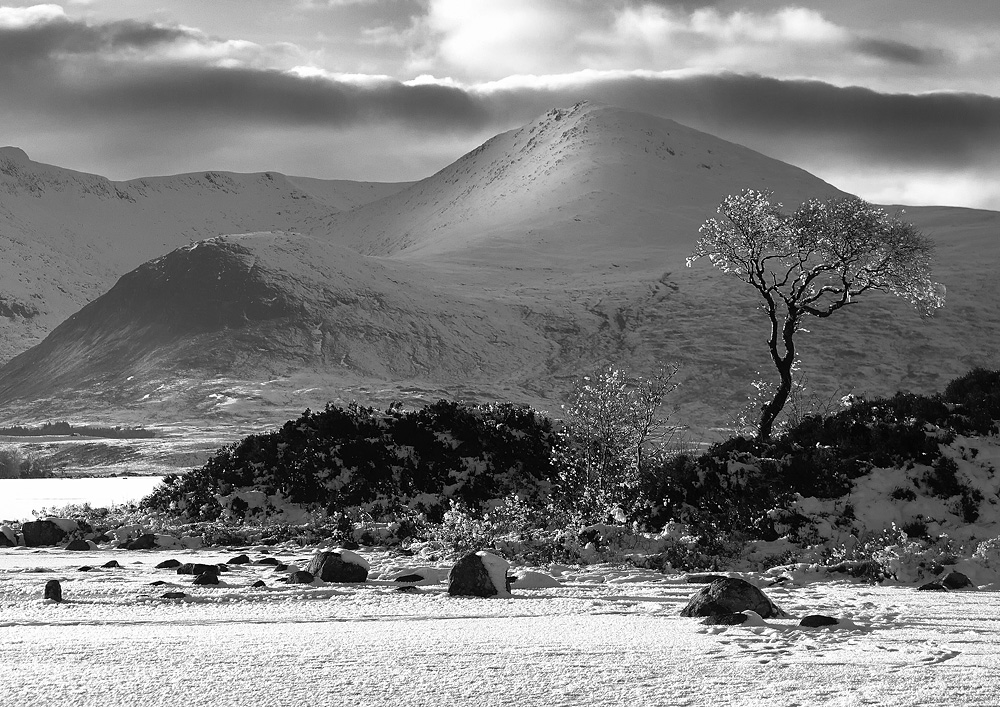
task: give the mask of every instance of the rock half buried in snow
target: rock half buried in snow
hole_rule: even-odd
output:
[[[71,541],[66,545],[64,549],[68,551],[88,551],[91,549],[89,543],[82,539],[78,538]]]
[[[837,625],[840,623],[838,619],[825,615],[816,614],[812,615],[807,615],[800,620],[799,626],[803,627],[812,628]]]
[[[367,580],[369,565],[364,559],[352,551],[344,549],[327,551],[318,551],[310,560],[307,571],[324,582],[362,583]]]
[[[46,582],[44,590],[44,599],[60,602],[63,600],[61,586],[58,580],[53,579]]]
[[[50,520],[27,521],[22,524],[22,533],[25,546],[29,547],[48,546],[60,545],[65,540],[67,533],[61,526]]]
[[[740,625],[746,622],[748,618],[747,614],[741,613],[726,614],[710,615],[704,619],[703,624],[708,625]]]
[[[786,615],[757,587],[739,578],[723,578],[714,581],[694,594],[681,612],[682,616],[692,617],[707,616],[718,616],[737,613],[747,610],[753,611],[763,618],[768,618]]]
[[[463,557],[452,567],[448,577],[448,593],[453,596],[500,597],[511,597],[507,572],[509,565],[505,560],[485,551],[480,551]]]

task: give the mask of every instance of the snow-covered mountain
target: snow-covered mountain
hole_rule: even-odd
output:
[[[351,183],[288,177],[274,172],[254,174],[210,172],[114,182],[105,178],[34,162],[19,148],[0,147],[0,309],[0,360],[6,360],[35,343],[68,316],[109,289],[119,277],[148,260],[196,240],[227,233],[291,227],[305,217],[324,215],[377,199],[408,185]]]
[[[675,122],[645,114],[583,103],[566,110],[554,109],[522,128],[502,133],[434,175],[363,209],[333,215],[309,226],[309,231],[329,233],[333,238],[364,253],[437,261],[532,263],[539,254],[559,260],[607,257],[647,259],[651,255],[689,249],[691,235],[727,194],[748,187],[774,189],[777,198],[795,205],[810,197],[826,197],[842,193],[807,172]]]
[[[610,361],[645,373],[670,362],[680,365],[675,421],[701,429],[725,424],[744,399],[756,370],[767,376],[766,329],[751,290],[705,266],[684,268],[701,222],[712,215],[723,197],[747,187],[768,188],[791,209],[807,198],[841,193],[804,171],[671,121],[613,108],[581,105],[551,112],[520,129],[499,135],[436,174],[412,185],[340,185],[275,175],[195,175],[114,184],[91,176],[37,197],[22,185],[17,194],[21,232],[43,233],[55,273],[51,288],[57,293],[77,241],[25,218],[24,201],[43,197],[61,205],[62,224],[82,215],[97,263],[128,233],[135,251],[161,256],[135,269],[52,332],[44,342],[0,368],[0,419],[63,415],[82,410],[125,411],[124,420],[231,418],[274,423],[325,402],[413,400],[447,397],[479,400],[505,398],[556,411],[565,392],[580,375]],[[908,210],[906,216],[938,243],[935,277],[948,287],[948,304],[931,320],[922,320],[902,302],[878,296],[819,323],[799,340],[807,383],[823,402],[838,393],[886,394],[901,389],[930,392],[976,365],[1000,367],[1000,302],[993,285],[1000,260],[999,213],[928,206]],[[215,238],[191,247],[190,238],[251,230],[253,234]],[[37,291],[44,277],[40,260],[26,269]],[[183,246],[164,256],[169,232]],[[87,299],[88,290],[78,286],[73,297]]]

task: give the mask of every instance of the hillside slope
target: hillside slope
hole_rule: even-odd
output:
[[[0,269],[0,317],[5,335],[0,340],[0,362],[36,343],[69,315],[110,288],[119,277],[148,260],[196,240],[227,233],[292,228],[303,219],[353,207],[393,192],[397,185],[361,184],[290,178],[274,172],[251,174],[209,172],[115,182],[101,177],[34,162],[19,148],[0,147]]]
[[[771,376],[765,345],[768,327],[751,289],[703,264],[684,267],[702,221],[712,216],[722,197],[748,186],[769,187],[791,210],[803,199],[840,194],[835,188],[796,168],[672,122],[617,109],[584,105],[549,113],[524,128],[502,134],[427,180],[399,188],[354,190],[381,198],[339,214],[319,205],[320,185],[291,178],[319,195],[266,201],[305,235],[280,232],[227,238],[186,247],[141,267],[57,329],[44,343],[0,369],[0,419],[21,421],[94,410],[106,419],[125,409],[124,422],[155,419],[279,421],[327,402],[418,402],[445,397],[474,401],[508,399],[554,412],[579,376],[611,361],[646,374],[662,364],[678,363],[680,388],[669,398],[675,420],[697,431],[726,425],[749,393],[751,379]],[[1000,303],[994,284],[1000,264],[999,213],[925,206],[904,214],[936,242],[935,275],[948,289],[947,306],[925,321],[900,300],[876,295],[808,328],[797,337],[805,381],[822,405],[849,391],[872,395],[933,391],[975,366],[1000,367]],[[218,188],[215,176],[184,197],[183,206],[202,198],[232,221],[242,217],[217,205],[244,187]]]

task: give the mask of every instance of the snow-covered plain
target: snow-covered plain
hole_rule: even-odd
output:
[[[0,703],[7,705],[485,705],[1000,705],[1000,609],[995,591],[919,592],[910,586],[875,586],[798,571],[772,588],[775,575],[741,575],[757,583],[791,618],[754,620],[737,627],[706,626],[678,612],[700,585],[687,583],[685,576],[598,565],[580,568],[555,565],[533,569],[562,585],[538,590],[513,585],[511,599],[452,598],[446,593],[446,561],[364,548],[358,552],[372,565],[366,585],[279,583],[294,566],[304,567],[315,548],[278,546],[187,551],[5,549],[0,555]],[[243,551],[253,560],[271,556],[291,566],[282,572],[264,564],[231,565],[218,586],[193,586],[192,577],[154,566],[168,557],[185,562],[224,562]],[[800,617],[818,612],[842,619],[834,628],[798,628]],[[391,579],[418,570],[431,578],[421,586],[401,593]],[[62,582],[63,603],[42,600],[43,587],[50,578]],[[168,590],[186,593],[182,599],[161,598]],[[102,568],[111,559],[122,567]],[[267,587],[250,587],[259,578]]]

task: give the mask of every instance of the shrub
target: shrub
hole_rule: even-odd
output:
[[[201,468],[180,476],[167,476],[162,486],[142,503],[150,509],[179,513],[190,520],[215,520],[224,512],[216,497],[246,488],[308,507],[324,508],[329,514],[348,507],[362,507],[377,517],[408,506],[439,520],[452,499],[473,508],[516,491],[538,498],[545,498],[554,473],[550,460],[553,434],[551,421],[526,407],[504,404],[473,406],[443,401],[406,413],[394,408],[384,413],[352,404],[346,409],[328,405],[322,413],[307,412],[273,433],[253,435],[218,452]]]

